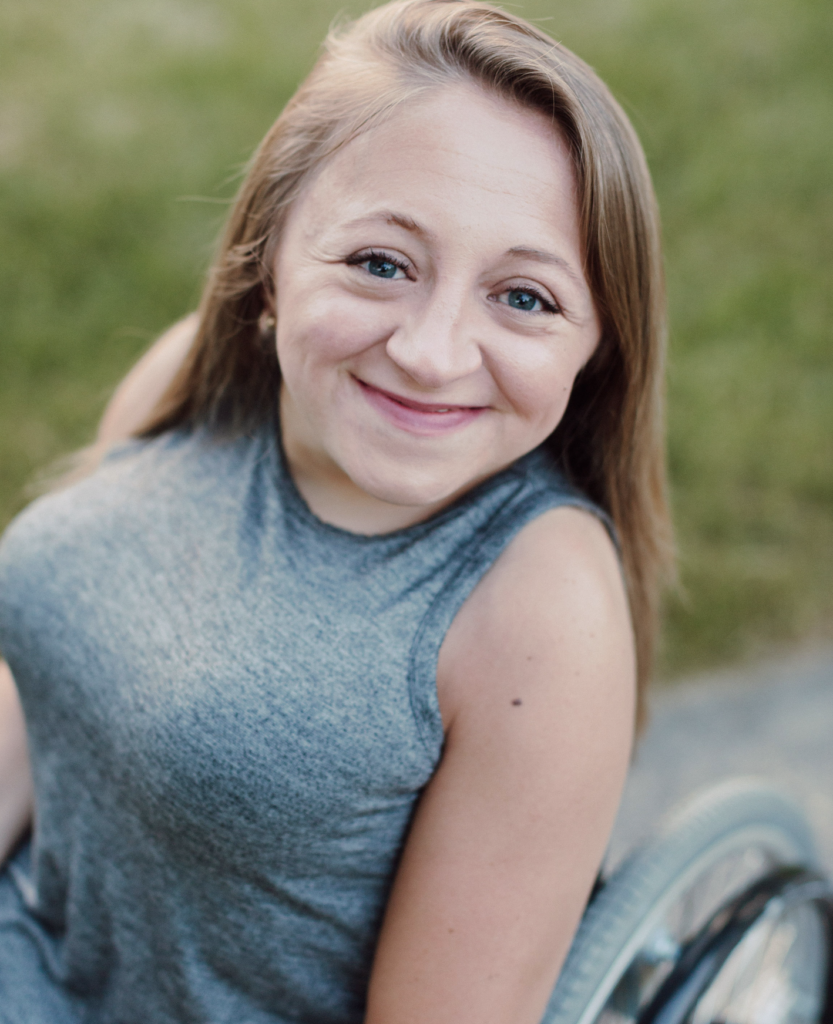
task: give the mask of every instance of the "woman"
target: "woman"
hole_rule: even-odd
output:
[[[486,5],[448,0],[396,0],[338,33],[258,150],[233,211],[198,314],[165,336],[124,382],[104,420],[100,447],[112,449],[89,479],[38,502],[12,526],[0,551],[0,644],[7,659],[6,701],[4,842],[8,848],[25,827],[29,809],[22,731],[10,685],[14,675],[27,721],[35,790],[33,835],[0,879],[0,1012],[10,1020],[90,1021],[531,1022],[539,1019],[600,864],[627,767],[636,698],[649,670],[657,580],[667,537],[661,454],[661,277],[654,201],[640,148],[622,112],[587,66],[526,22]]]

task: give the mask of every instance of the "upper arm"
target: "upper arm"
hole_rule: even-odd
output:
[[[160,336],[132,368],[118,386],[107,405],[100,421],[94,442],[71,458],[68,470],[52,483],[53,488],[68,486],[84,478],[94,471],[110,447],[137,434],[149,420],[154,410],[185,359],[195,336],[198,322],[197,314],[192,314],[175,324]]]
[[[197,314],[191,314],[168,329],[137,362],[118,386],[106,408],[99,426],[96,445],[104,448],[130,437],[146,422],[184,360],[193,340],[197,325]]]
[[[630,755],[634,707],[634,664],[631,628],[621,576],[611,542],[597,520],[576,509],[559,509],[541,517],[521,532],[463,605],[442,647],[438,671],[441,706],[448,728],[443,758],[420,803],[402,858],[381,935],[369,993],[368,1024],[468,1024],[534,1024],[539,1018],[586,901],[613,822]]]
[[[24,719],[16,687],[10,669],[4,661],[0,660],[0,864],[2,864],[30,820],[32,811],[32,782],[28,754]]]

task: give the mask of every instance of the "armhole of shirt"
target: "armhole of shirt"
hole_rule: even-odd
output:
[[[528,495],[519,503],[510,502],[509,507],[502,510],[472,539],[471,550],[429,606],[418,626],[409,654],[408,669],[408,683],[410,703],[420,737],[434,764],[439,761],[444,741],[444,731],[437,689],[437,664],[440,647],[453,620],[475,586],[509,543],[526,525],[545,512],[564,506],[580,508],[591,513],[602,522],[611,537],[618,556],[620,549],[612,519],[601,508],[578,492],[566,489]]]

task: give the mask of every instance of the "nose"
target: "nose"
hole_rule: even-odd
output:
[[[482,355],[475,331],[476,312],[471,308],[469,299],[462,288],[452,289],[448,288],[431,296],[412,318],[397,327],[386,343],[388,357],[419,386],[428,390],[436,390],[476,372],[482,365]]]

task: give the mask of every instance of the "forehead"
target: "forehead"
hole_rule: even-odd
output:
[[[482,234],[485,228],[512,235],[511,244],[534,246],[552,242],[552,233],[577,239],[578,231],[574,172],[568,149],[557,126],[545,115],[494,96],[475,85],[463,83],[443,87],[402,105],[389,119],[346,144],[322,167],[298,200],[309,231],[320,231],[325,225],[344,224],[385,209],[403,210],[419,223]]]

